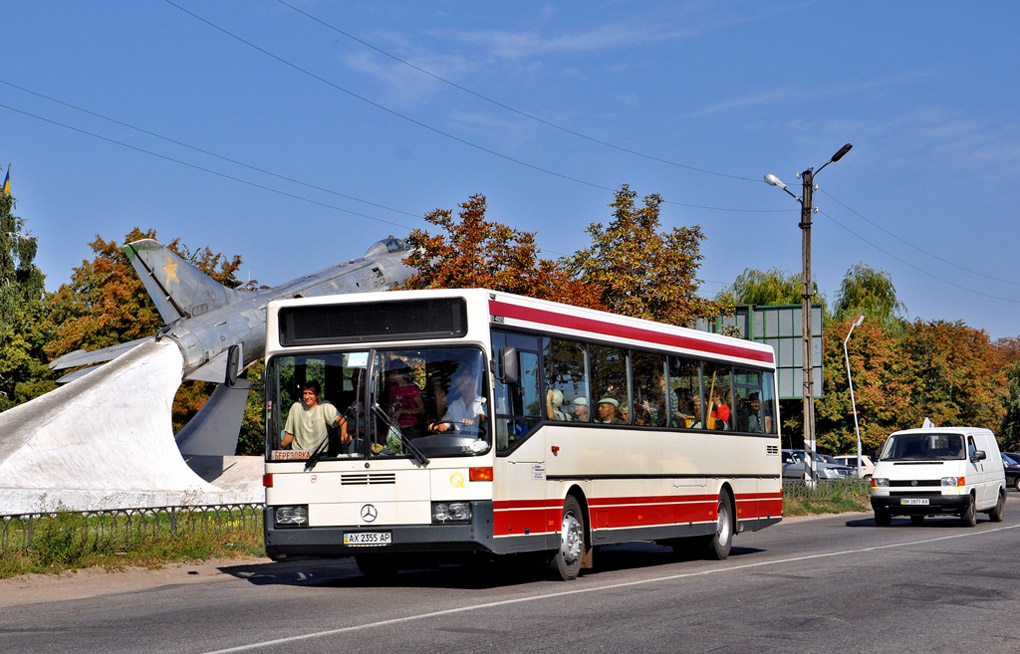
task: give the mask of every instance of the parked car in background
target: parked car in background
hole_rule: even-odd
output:
[[[783,449],[782,454],[782,471],[783,479],[790,480],[807,480],[806,451],[801,449]],[[828,462],[819,454],[815,452],[815,467],[819,480],[831,480],[852,478],[856,476],[856,470],[847,466],[833,464]]]
[[[866,455],[862,455],[861,460],[862,465],[861,468],[862,477],[869,480],[873,474],[875,466],[871,458]],[[838,455],[834,457],[836,463],[850,467],[856,471],[858,467],[857,456],[852,454],[847,455]]]
[[[1003,463],[1006,481],[1006,485],[1020,491],[1020,461],[1010,453],[1001,453],[1001,459]]]

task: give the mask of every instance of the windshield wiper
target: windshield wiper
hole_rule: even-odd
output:
[[[373,403],[372,408],[378,418],[384,422],[388,428],[394,430],[399,434],[402,445],[420,465],[424,467],[428,465],[430,461],[426,455],[417,447],[413,445],[409,439],[405,438],[399,427],[399,425],[386,414],[377,403]]]

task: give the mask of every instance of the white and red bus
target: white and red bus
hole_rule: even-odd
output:
[[[382,574],[418,564],[419,555],[466,561],[475,555],[544,554],[555,576],[568,580],[592,565],[595,546],[634,541],[653,541],[678,548],[704,545],[709,556],[726,558],[736,532],[757,530],[782,520],[782,497],[779,425],[773,349],[752,342],[483,289],[385,292],[277,301],[268,306],[265,389],[267,402],[265,545],[272,559],[352,556],[365,574]],[[301,394],[310,389],[319,404],[328,406],[314,436],[291,435],[309,405]],[[331,427],[326,418],[344,416]]]

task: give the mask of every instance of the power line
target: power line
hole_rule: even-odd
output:
[[[761,183],[761,179],[741,176],[709,170],[676,162],[621,146],[574,130],[552,122],[499,101],[467,88],[397,56],[377,46],[355,36],[283,0],[276,0],[281,4],[333,31],[407,67],[411,68],[442,83],[496,106],[528,119],[588,141],[639,157],[692,171],[750,182]]]
[[[405,215],[416,218],[421,217],[417,214],[394,208],[295,179],[279,173],[254,166],[189,144],[93,111],[78,106],[0,79],[0,83],[49,101],[136,131],[192,150],[258,172],[313,189]]]
[[[995,281],[1012,285],[1020,286],[1020,282],[995,277],[966,267],[921,248],[893,233],[853,209],[827,192],[822,190],[824,194],[855,215],[890,236],[898,240],[912,248],[945,264],[950,265],[966,272]]]
[[[163,1],[199,21],[278,62],[373,107],[427,130],[467,146],[505,160],[540,172],[583,185],[615,193],[616,189],[548,169],[496,151],[432,126],[356,93],[281,57],[239,36],[170,0]],[[665,204],[716,211],[754,213],[784,213],[788,210],[769,210],[739,209],[690,204],[664,200]]]
[[[284,196],[345,213],[379,222],[396,226],[406,229],[415,229],[410,226],[339,207],[270,187],[262,185],[234,176],[207,168],[120,141],[54,120],[12,107],[0,103],[0,108],[68,129],[82,134],[172,162],[227,179]]]
[[[1020,300],[1012,299],[993,295],[974,289],[969,288],[938,276],[899,257],[858,234],[825,212],[819,210],[819,214],[824,216],[837,225],[864,242],[897,261],[913,269],[938,281],[964,291],[992,299],[1016,304],[1020,304]]]

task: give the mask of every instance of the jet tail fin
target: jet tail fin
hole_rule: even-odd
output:
[[[232,303],[239,298],[238,292],[220,284],[165,246],[151,239],[143,239],[125,245],[124,250],[157,308],[165,323],[169,324],[181,318],[191,318]]]

